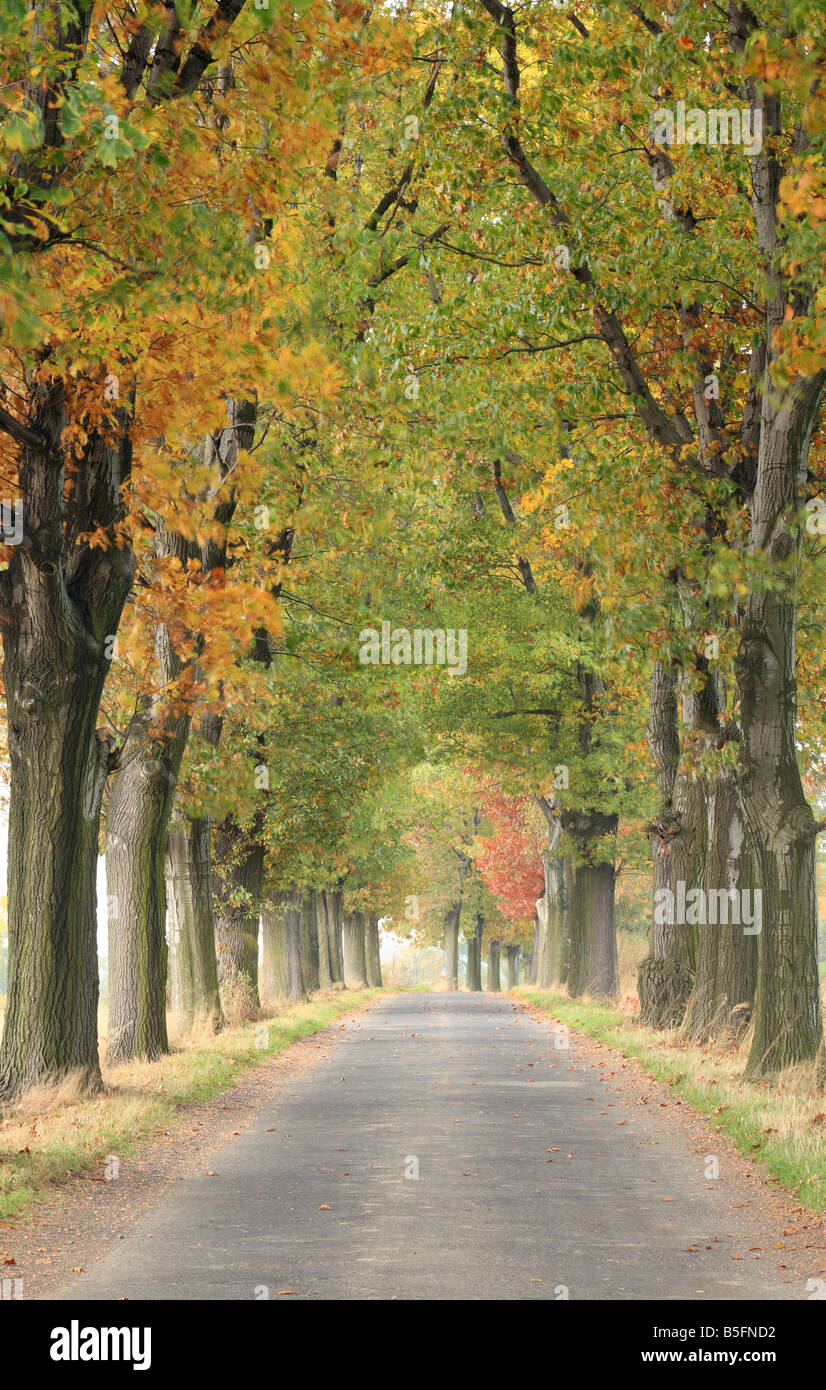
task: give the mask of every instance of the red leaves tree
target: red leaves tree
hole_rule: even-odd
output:
[[[480,836],[481,851],[476,856],[477,868],[484,883],[498,901],[503,917],[517,928],[531,921],[534,915],[536,902],[543,890],[544,882],[539,847],[539,837],[531,822],[531,802],[529,797],[511,794],[498,790],[485,792],[480,799],[481,810],[492,826],[492,834]]]

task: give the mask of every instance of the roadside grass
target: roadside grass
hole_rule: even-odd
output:
[[[294,1041],[322,1030],[342,1015],[389,991],[376,988],[320,994],[278,1012],[262,1011],[258,1021],[226,1028],[217,1034],[205,1033],[177,1046],[168,1055],[153,1062],[132,1063],[104,1070],[105,1093],[92,1099],[79,1099],[70,1080],[61,1089],[31,1091],[0,1117],[0,1223],[25,1213],[51,1186],[99,1165],[110,1156],[122,1158],[132,1154],[138,1141],[173,1128],[186,1106],[210,1099],[230,1087],[247,1070],[285,1051]]]
[[[718,1045],[701,1048],[684,1042],[676,1031],[659,1032],[644,1027],[612,1006],[523,986],[514,991],[515,996],[541,1009],[555,1020],[603,1042],[636,1063],[679,1096],[731,1139],[738,1151],[766,1169],[772,1181],[789,1190],[801,1205],[817,1213],[826,1210],[826,1093],[817,1086],[814,1067],[795,1069],[773,1083],[749,1084],[741,1080],[746,1054],[735,1046]]]

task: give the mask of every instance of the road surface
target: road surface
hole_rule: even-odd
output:
[[[84,1274],[74,1274],[59,1296],[92,1300],[412,1299],[573,1300],[806,1298],[805,1283],[776,1268],[783,1253],[764,1248],[753,1227],[757,1217],[726,1177],[708,1181],[704,1155],[660,1105],[634,1104],[584,1043],[553,1036],[551,1021],[535,1019],[505,996],[433,993],[384,998],[336,1032],[325,1056],[259,1109],[251,1125],[220,1148]]]

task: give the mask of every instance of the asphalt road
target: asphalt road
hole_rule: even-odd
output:
[[[193,1172],[158,1209],[140,1220],[114,1250],[64,1289],[66,1298],[91,1300],[274,1299],[716,1299],[803,1298],[806,1291],[776,1272],[774,1260],[747,1254],[757,1243],[726,1179],[706,1180],[703,1158],[661,1111],[630,1103],[590,1059],[557,1046],[550,1030],[503,997],[461,994],[412,994],[381,1001],[335,1034],[327,1055],[263,1108],[249,1127],[218,1150],[206,1171]]]

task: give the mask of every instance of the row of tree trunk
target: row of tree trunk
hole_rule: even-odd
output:
[[[133,809],[130,821],[119,808],[107,839],[107,875],[109,880],[110,1012],[107,1061],[111,1065],[138,1057],[155,1058],[167,1050],[167,942],[163,923],[167,909],[169,922],[168,974],[170,1007],[181,1034],[219,1030],[224,1022],[255,1018],[261,1008],[280,1001],[297,1002],[316,990],[381,985],[378,919],[343,912],[341,890],[289,889],[264,895],[264,851],[254,827],[244,832],[231,817],[214,827],[206,817],[171,822],[162,856],[153,844],[142,872],[137,847],[146,840],[131,822],[151,788],[151,782],[139,770],[131,780],[140,795],[120,798]],[[147,886],[152,895],[141,913],[120,908],[126,893],[138,901]],[[144,932],[135,932],[135,919],[147,925]],[[160,787],[167,788],[170,779],[160,779]]]
[[[448,910],[445,922],[446,988],[451,992],[459,989],[459,931],[462,901],[457,901]],[[482,990],[482,965],[484,922],[482,914],[477,913],[466,943],[466,989],[478,992]],[[499,939],[489,937],[487,945],[487,991],[498,992],[502,989],[501,974],[501,962],[503,942]],[[505,942],[506,989],[515,989],[519,982],[521,947],[519,943]]]
[[[648,951],[638,970],[641,1022],[658,1029],[679,1028],[686,1039],[701,1045],[713,1039],[738,1039],[754,1024],[747,1076],[775,1070],[815,1048],[820,1029],[815,956],[808,940],[790,935],[776,946],[776,932],[766,931],[767,904],[776,902],[776,885],[766,869],[776,855],[765,825],[756,837],[744,809],[742,770],[726,750],[739,734],[724,722],[722,693],[713,672],[681,693],[680,671],[657,663],[652,671],[649,734],[661,804],[649,828],[652,862],[652,906]],[[613,998],[617,991],[613,860],[604,848],[612,844],[616,824],[581,815],[573,837],[564,816],[545,803],[550,835],[543,856],[545,891],[537,906],[534,949],[529,978],[543,988],[566,987],[569,994]],[[786,976],[797,980],[798,1004],[783,1012]],[[804,885],[801,877],[788,887],[799,895]],[[795,868],[791,859],[784,868],[784,882]],[[799,1003],[811,999],[811,1019]],[[591,847],[600,840],[604,850],[596,856]],[[811,1045],[799,1030],[811,1028]]]

